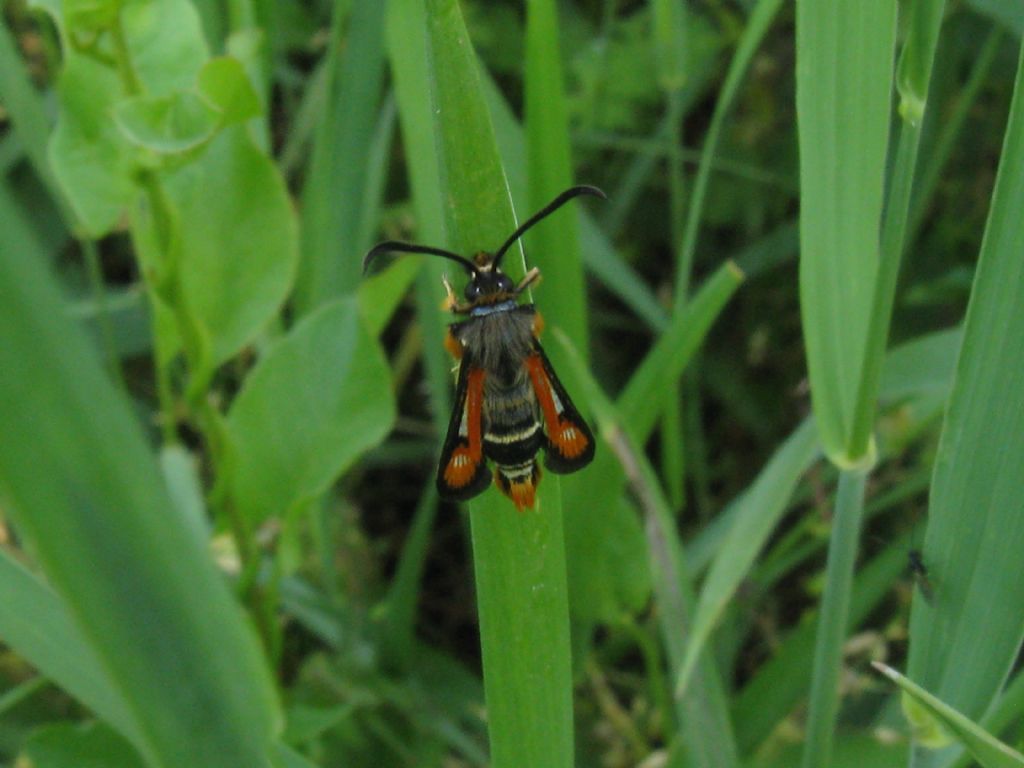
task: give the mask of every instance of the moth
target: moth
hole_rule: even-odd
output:
[[[539,342],[544,320],[533,304],[519,304],[521,294],[540,279],[539,270],[534,266],[517,285],[501,270],[502,257],[528,229],[580,194],[607,198],[597,187],[582,185],[569,188],[519,226],[495,252],[479,251],[470,259],[442,248],[390,240],[374,246],[364,257],[363,271],[378,254],[389,251],[433,255],[457,262],[470,276],[460,302],[445,278],[446,308],[463,319],[450,324],[444,345],[458,362],[455,401],[437,470],[436,483],[440,497],[461,502],[479,495],[492,483],[488,462],[494,462],[493,481],[520,511],[534,506],[536,489],[542,475],[536,456],[543,449],[545,468],[559,475],[574,472],[591,463],[595,448],[593,433],[570,399]]]

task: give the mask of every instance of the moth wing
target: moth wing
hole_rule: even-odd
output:
[[[539,370],[531,373],[536,396],[544,417],[545,433],[545,467],[554,473],[563,474],[575,472],[590,463],[594,456],[595,444],[593,433],[576,408],[554,370],[540,343],[534,340],[534,354],[539,364]]]
[[[453,408],[441,454],[436,479],[436,486],[441,498],[456,501],[464,501],[479,495],[489,486],[491,479],[482,451],[482,406],[484,371],[475,365],[469,355],[464,355],[460,365]]]

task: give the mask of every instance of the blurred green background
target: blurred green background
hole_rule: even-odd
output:
[[[257,0],[6,0],[0,47],[0,763],[25,768],[172,766],[765,766],[1024,765],[989,740],[1020,746],[1024,517],[1024,100],[1018,74],[1024,13],[1020,0],[909,1],[807,0],[415,0],[312,2]],[[536,265],[545,276],[532,298],[548,321],[544,347],[600,443],[594,465],[571,477],[544,476],[538,510],[520,514],[493,489],[467,507],[438,501],[432,480],[453,397],[441,275],[463,276],[440,260],[401,256],[361,275],[361,257],[379,239],[402,239],[465,252],[496,248],[518,222],[575,182],[600,186],[609,200],[578,199],[529,234],[505,261],[513,277]],[[895,687],[870,668],[883,660],[988,730],[978,732],[925,704],[916,748]]]

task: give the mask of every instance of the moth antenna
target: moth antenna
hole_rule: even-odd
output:
[[[570,188],[561,193],[543,208],[529,218],[514,231],[496,253],[492,261],[493,267],[498,267],[505,252],[531,227],[555,211],[571,199],[581,195],[590,195],[603,199],[607,199],[606,194],[599,188],[589,185],[578,185]]]
[[[381,253],[390,251],[395,252],[415,253],[439,256],[456,262],[463,266],[472,276],[478,272],[477,267],[469,260],[464,257],[444,249],[424,245],[394,241],[385,241],[376,245],[367,252],[362,263],[362,268],[364,275],[372,259]]]

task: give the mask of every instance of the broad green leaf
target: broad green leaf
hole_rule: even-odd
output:
[[[121,87],[116,73],[98,62],[70,50],[65,51],[64,65],[58,80],[57,90],[61,106],[60,114],[50,142],[49,152],[51,167],[87,234],[97,237],[107,233],[116,223],[136,194],[134,179],[135,163],[134,152],[111,118],[110,114],[121,97]]]
[[[764,546],[787,510],[798,481],[820,454],[815,424],[811,418],[794,432],[775,454],[750,488],[734,503],[738,508],[727,536],[723,542],[705,580],[695,612],[686,650],[676,684],[677,689],[683,689],[712,630]]]
[[[213,136],[219,122],[219,113],[195,92],[187,91],[177,91],[164,96],[143,96],[120,100],[114,107],[113,114],[115,122],[127,140],[137,146],[161,154],[180,154],[199,147]]]
[[[974,722],[893,669],[879,662],[873,662],[874,668],[902,688],[906,696],[941,723],[944,728],[961,741],[984,768],[1024,768],[1024,756],[998,740]]]
[[[494,489],[469,504],[492,763],[495,768],[529,765],[535,768],[571,768],[574,754],[569,627],[562,524],[562,500],[557,476],[541,481],[535,511],[518,514]],[[435,137],[449,248],[468,253],[498,246],[515,227],[508,192],[478,72],[478,65],[456,0],[427,0],[427,67],[434,118],[431,122]],[[503,263],[514,278],[526,269],[518,246]]]
[[[827,456],[843,466],[866,458],[849,454],[855,402],[861,375],[879,253],[879,236],[888,135],[897,6],[888,0],[799,0],[797,7],[797,98],[801,185],[801,219],[800,302],[814,410]]]
[[[20,758],[33,768],[144,768],[144,763],[128,743],[113,730],[101,723],[78,725],[61,723],[43,727],[34,732],[25,745]]]
[[[53,171],[87,233],[96,237],[108,233],[138,194],[135,184],[138,156],[128,140],[115,126],[114,112],[134,109],[117,106],[125,96],[158,100],[175,92],[193,90],[196,77],[208,55],[193,5],[179,0],[153,0],[120,6],[119,22],[131,64],[123,76],[112,67],[78,52],[64,35],[64,64],[58,84],[61,112],[49,147]],[[150,104],[148,120],[140,120],[138,103],[129,122],[134,137],[144,144],[164,134],[152,132],[154,104]],[[63,32],[66,25],[62,12],[75,12],[73,8],[42,3]],[[83,8],[106,6],[104,2],[85,2]]]
[[[108,28],[116,18],[121,6],[116,0],[62,0],[62,10],[67,28],[72,35],[76,37],[81,36],[87,40],[90,36]]]
[[[241,61],[237,57],[223,56],[209,59],[198,74],[197,86],[200,94],[220,111],[222,123],[227,124],[242,122],[258,115],[262,112],[262,105]]]
[[[386,269],[363,280],[358,289],[358,297],[360,309],[368,330],[373,335],[378,335],[382,332],[422,267],[420,260],[413,258],[404,258],[397,260]],[[436,304],[440,305],[440,298]]]
[[[954,385],[941,435],[929,499],[929,523],[923,551],[924,562],[932,573],[934,601],[915,601],[912,609],[908,675],[947,704],[973,720],[981,717],[1001,688],[1017,656],[1024,633],[1024,614],[1012,607],[1024,604],[1024,581],[1006,575],[1017,573],[1024,540],[1024,501],[1020,491],[1020,467],[1024,465],[1024,312],[1024,262],[1019,258],[1024,241],[1024,221],[1019,214],[1024,206],[1024,59],[1022,55],[994,193],[966,317]],[[919,765],[935,765],[939,759],[925,753]]]
[[[103,372],[87,339],[70,319],[41,258],[16,220],[0,221],[0,369],[19,374],[0,377],[0,420],[4,425],[4,440],[0,441],[0,482],[6,511],[137,724],[136,745],[152,766],[262,764],[271,737],[281,726],[276,695],[254,635],[206,551],[173,508],[156,462],[130,409]]]
[[[179,225],[181,299],[211,339],[211,367],[230,358],[267,326],[279,310],[292,285],[297,258],[297,220],[284,182],[270,158],[257,149],[244,126],[237,125],[220,132],[199,159],[167,177],[166,188]]]
[[[326,305],[302,321],[287,335],[269,347],[249,376],[229,411],[228,426],[234,445],[233,487],[236,501],[245,514],[256,520],[282,515],[320,494],[366,450],[381,441],[390,430],[395,412],[388,367],[377,341],[363,328],[355,300],[339,300]]]
[[[121,13],[121,20],[134,74],[143,93],[158,96],[194,88],[197,77],[209,54],[202,32],[200,20],[193,3],[180,0],[146,0],[142,2],[123,3]]]

